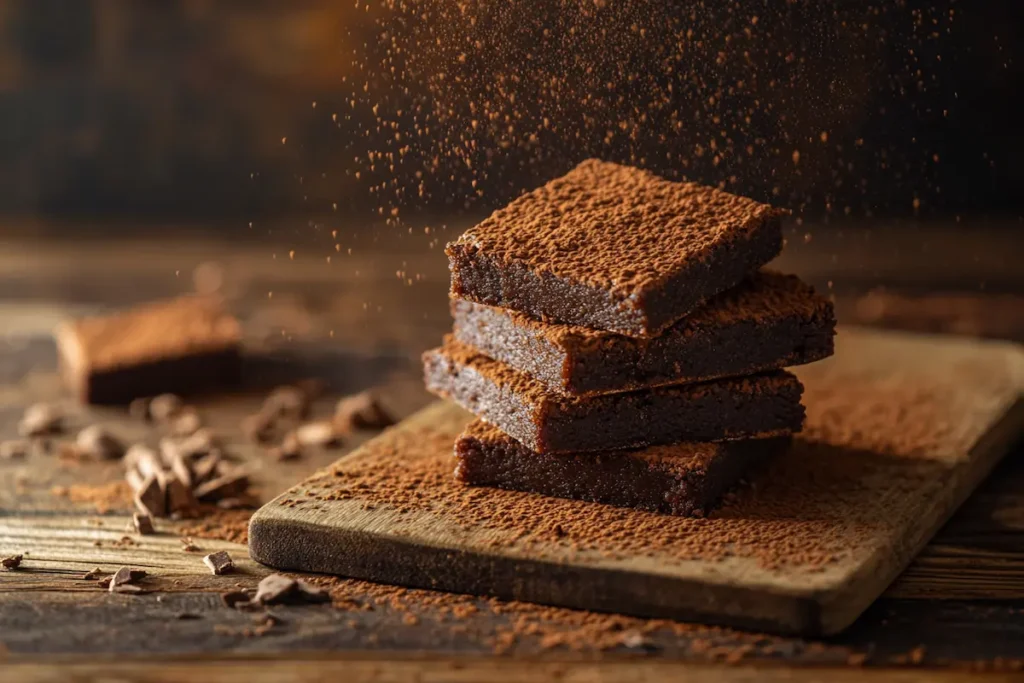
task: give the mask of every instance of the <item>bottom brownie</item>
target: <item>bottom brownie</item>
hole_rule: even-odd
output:
[[[790,440],[787,436],[718,443],[687,443],[636,450],[578,454],[540,454],[529,449],[488,423],[476,419],[456,440],[456,478],[469,485],[491,486],[683,516],[701,516],[710,510],[724,492],[737,482],[751,466],[783,450]]]

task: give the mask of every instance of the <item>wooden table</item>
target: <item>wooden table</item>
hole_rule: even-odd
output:
[[[474,601],[476,611],[457,620],[417,595],[389,595],[350,581],[335,584],[350,607],[274,607],[283,623],[254,638],[252,614],[225,608],[218,593],[236,586],[251,587],[268,571],[247,559],[245,545],[192,534],[202,553],[182,552],[179,537],[186,522],[160,524],[161,534],[125,542],[126,509],[97,510],[95,503],[53,493],[54,487],[95,486],[120,480],[119,464],[63,462],[50,455],[0,464],[0,556],[26,551],[23,570],[0,573],[0,641],[6,652],[7,681],[85,680],[101,673],[119,680],[337,680],[339,673],[372,680],[656,680],[673,674],[691,680],[854,680],[868,674],[879,680],[958,680],[983,669],[999,680],[1024,667],[1024,448],[1018,447],[895,584],[848,632],[833,640],[812,642],[694,627],[654,629],[642,648],[548,647],[542,633],[586,628],[587,618],[574,614],[506,643],[515,619],[542,619],[487,601]],[[408,239],[401,250],[384,251],[366,239],[349,255],[321,236],[274,241],[220,242],[166,232],[168,239],[110,244],[100,240],[61,245],[24,240],[0,244],[0,436],[8,437],[26,402],[61,398],[49,328],[65,315],[116,307],[192,289],[195,268],[206,262],[201,281],[217,281],[245,325],[250,355],[247,390],[200,400],[198,406],[213,426],[234,434],[239,419],[257,406],[266,387],[301,376],[326,378],[332,391],[316,408],[326,415],[333,397],[375,385],[398,415],[407,415],[430,400],[420,386],[418,354],[438,340],[448,326],[445,262],[439,248]],[[961,258],[951,269],[949,260],[908,257],[918,268],[900,268],[891,248],[835,260],[836,240],[818,239],[788,253],[780,267],[800,272],[825,290],[832,279],[842,320],[1024,339],[1024,279],[1015,271],[1001,232],[982,240],[952,231],[937,231],[929,237],[934,249]],[[264,500],[338,457],[344,450],[318,452],[295,463],[272,462],[241,441],[233,448],[251,467]],[[145,567],[151,575],[146,596],[110,595],[80,576],[95,566],[111,571],[122,565]],[[115,410],[75,413],[77,424],[104,421],[129,438],[145,438],[146,430]],[[239,561],[239,575],[211,577],[199,558],[213,549],[226,549]],[[868,301],[862,295],[879,281],[893,289]],[[966,285],[984,276],[994,295]],[[915,244],[913,237],[894,232],[891,244]],[[953,306],[936,293],[961,292]],[[348,449],[371,435],[363,434],[345,445]]]

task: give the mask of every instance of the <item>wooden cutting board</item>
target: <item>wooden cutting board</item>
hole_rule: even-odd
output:
[[[987,474],[1024,427],[1024,350],[1009,344],[843,328],[834,358],[796,370],[806,387],[807,427],[790,449],[740,487],[708,519],[684,519],[509,491],[461,486],[452,479],[452,442],[471,416],[449,403],[435,403],[264,506],[250,521],[251,557],[273,567],[338,574],[388,583],[636,615],[702,621],[767,631],[815,636],[836,633],[850,624],[886,587]]]

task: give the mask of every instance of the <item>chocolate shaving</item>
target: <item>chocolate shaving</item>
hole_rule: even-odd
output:
[[[22,562],[23,558],[22,554],[11,555],[0,560],[0,566],[7,570],[14,570],[19,568]]]

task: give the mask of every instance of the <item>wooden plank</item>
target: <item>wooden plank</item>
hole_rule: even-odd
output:
[[[683,538],[696,533],[733,539],[727,555],[686,557],[665,548],[623,552],[621,544],[597,537],[581,550],[574,542],[532,535],[528,523],[509,526],[479,523],[520,506],[529,494],[493,490],[473,500],[479,519],[466,519],[466,489],[432,475],[447,466],[451,443],[469,417],[461,409],[437,403],[259,510],[250,524],[250,552],[255,559],[275,567],[342,574],[386,582],[646,616],[694,619],[784,633],[829,634],[844,629],[881,593],[992,468],[1024,425],[1024,354],[1015,345],[849,329],[840,333],[836,357],[798,371],[807,388],[808,426],[804,435],[733,503],[707,521],[662,517],[655,523]],[[643,526],[645,515],[571,501],[546,501],[544,514],[564,519],[571,538],[586,530],[573,522],[585,516],[591,525],[619,527],[627,536]],[[347,487],[365,471],[402,466],[437,487],[428,491],[389,492],[387,502]],[[802,564],[796,556],[803,549],[824,550],[832,554],[832,561]],[[794,559],[781,562],[769,539],[785,538]],[[794,509],[795,496],[807,509]]]
[[[383,683],[459,683],[485,680],[494,682],[529,683],[540,681],[559,681],[563,683],[643,683],[667,680],[680,680],[692,683],[790,683],[874,681],[878,683],[956,683],[978,680],[977,674],[967,671],[940,671],[917,668],[861,669],[719,666],[629,660],[543,662],[511,659],[395,657],[364,657],[339,657],[242,660],[75,662],[62,663],[40,662],[9,663],[4,667],[11,679],[24,683],[63,683],[67,681],[107,679],[133,683],[168,683],[187,680],[227,683],[335,683],[343,670],[345,680],[375,681]],[[1019,674],[1005,671],[990,673],[983,678],[991,683],[1019,680]]]

